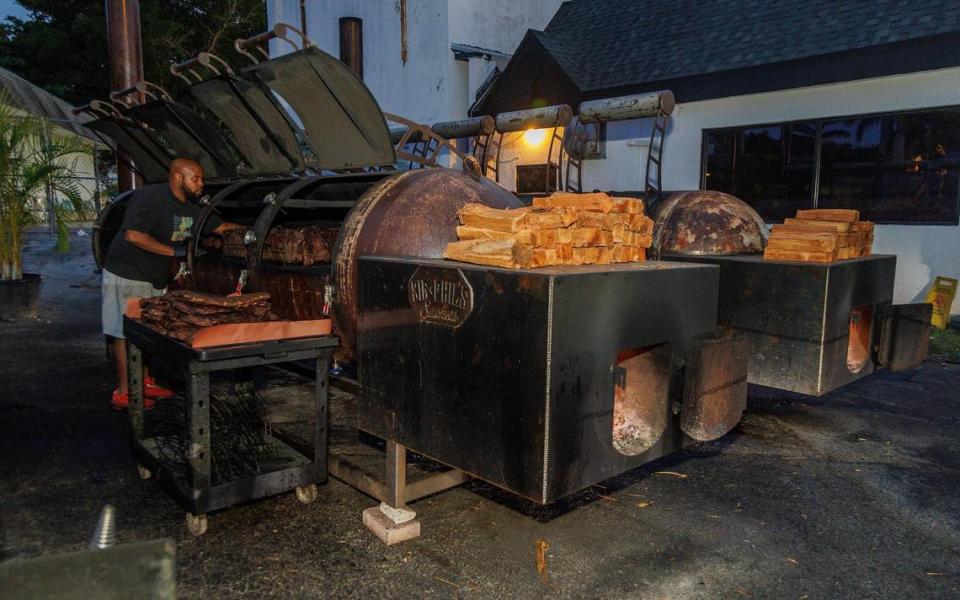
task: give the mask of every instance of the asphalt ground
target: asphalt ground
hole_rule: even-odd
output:
[[[55,255],[49,237],[33,236],[26,254],[27,269],[44,273],[41,319],[0,325],[0,560],[22,559],[84,549],[103,503],[117,506],[119,544],[169,537],[177,542],[177,586],[179,597],[498,598],[958,598],[960,587],[960,366],[930,361],[908,375],[878,374],[819,399],[754,388],[741,426],[720,441],[696,446],[591,488],[555,506],[540,508],[478,482],[413,503],[422,523],[422,537],[388,548],[361,524],[361,511],[376,502],[335,479],[321,487],[319,501],[304,507],[289,493],[211,515],[209,532],[198,539],[187,532],[181,509],[152,481],[140,481],[128,446],[126,416],[107,408],[113,378],[99,330],[99,283],[86,238],[76,238],[70,255]]]

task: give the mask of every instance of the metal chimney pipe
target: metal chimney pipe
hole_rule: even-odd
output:
[[[105,0],[110,68],[110,83],[112,91],[126,89],[144,79],[142,57],[139,0]],[[129,167],[130,159],[122,152],[118,151],[118,183],[120,192],[140,187],[143,181]],[[143,101],[142,95],[138,95],[138,100]]]
[[[340,59],[362,79],[363,77],[363,51],[362,28],[362,19],[355,17],[343,17],[339,19],[340,35]]]

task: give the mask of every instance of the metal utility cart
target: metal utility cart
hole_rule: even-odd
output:
[[[124,317],[124,332],[128,342],[128,369],[130,388],[129,416],[131,425],[131,445],[143,479],[155,477],[166,491],[187,511],[186,522],[191,533],[201,536],[207,529],[206,513],[248,501],[294,490],[299,501],[305,504],[313,502],[318,496],[317,484],[327,482],[327,437],[328,367],[332,352],[340,344],[337,337],[329,335],[195,349],[160,333],[135,319]],[[225,481],[215,481],[212,475],[211,461],[216,439],[212,439],[211,406],[211,375],[216,372],[232,370],[242,388],[254,394],[251,368],[295,361],[314,361],[316,366],[314,397],[315,405],[312,455],[298,450],[284,441],[281,431],[267,431],[263,433],[271,452],[271,461],[262,469],[258,463],[257,473]],[[180,463],[172,463],[160,447],[169,441],[147,430],[145,422],[142,371],[144,352],[150,356],[152,368],[183,381],[185,422],[182,437]]]

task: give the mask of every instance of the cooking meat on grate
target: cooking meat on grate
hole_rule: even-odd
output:
[[[265,261],[308,266],[330,262],[332,249],[335,243],[339,230],[335,228],[328,228],[314,225],[296,227],[284,226],[275,227],[269,231],[264,242],[262,257]],[[245,258],[247,249],[243,242],[247,229],[232,229],[224,233],[222,251],[224,255]]]

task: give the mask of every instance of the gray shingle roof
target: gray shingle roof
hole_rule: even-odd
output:
[[[70,132],[98,142],[103,143],[93,132],[81,125],[82,120],[72,114],[74,107],[65,101],[35,85],[8,70],[0,68],[0,92],[7,94],[8,103],[32,114],[44,117],[56,125]]]
[[[673,0],[667,3],[648,0],[572,0],[564,3],[544,31],[534,33],[582,92],[753,67],[960,31],[960,6],[956,0]]]

